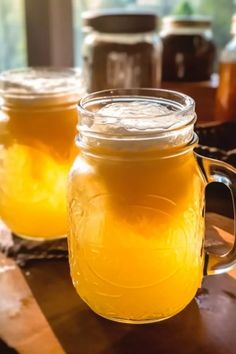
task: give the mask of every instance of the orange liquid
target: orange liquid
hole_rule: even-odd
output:
[[[32,108],[27,110],[9,111],[3,113],[0,122],[1,142],[0,163],[0,216],[13,232],[22,236],[40,238],[51,238],[66,235],[67,231],[66,204],[66,184],[68,172],[75,155],[74,138],[76,134],[77,112],[75,107],[70,108],[65,106],[58,110],[48,110],[38,111]]]
[[[70,218],[69,246],[71,273],[74,285],[82,299],[97,313],[108,318],[124,322],[149,322],[163,319],[171,316],[183,309],[192,299],[201,283],[203,262],[202,249],[204,229],[203,210],[204,203],[203,198],[204,181],[200,173],[192,151],[179,156],[150,158],[147,152],[144,158],[132,159],[132,155],[119,156],[116,150],[114,158],[79,157],[75,163],[70,176],[69,194]]]
[[[236,62],[224,62],[226,63],[221,63],[220,68],[220,82],[219,87],[217,92],[216,113],[216,119],[220,121],[225,121],[236,120],[236,79],[235,81],[236,73]]]

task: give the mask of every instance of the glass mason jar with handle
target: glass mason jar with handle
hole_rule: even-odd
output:
[[[74,137],[76,133],[77,115],[77,105],[82,89],[80,72],[70,69],[38,68],[28,68],[3,72],[0,76],[0,91],[2,98],[0,125],[0,217],[15,234],[36,240],[58,238],[66,235],[67,231],[66,194],[66,185],[67,177],[70,167],[77,152],[74,145]]]
[[[227,255],[217,256],[204,251],[204,211],[205,207],[204,192],[206,185],[211,182],[223,182],[230,188],[235,202],[236,184],[236,170],[229,165],[197,155],[194,150],[198,140],[193,128],[196,118],[194,102],[190,97],[173,91],[153,89],[124,89],[122,90],[103,91],[86,96],[80,102],[79,136],[77,143],[80,149],[80,154],[75,161],[70,173],[68,195],[69,217],[69,246],[71,274],[74,285],[82,299],[99,315],[112,320],[130,323],[145,323],[159,321],[172,316],[180,311],[192,300],[201,284],[204,273],[215,274],[231,270],[236,264],[235,244]]]

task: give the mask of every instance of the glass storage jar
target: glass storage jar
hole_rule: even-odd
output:
[[[211,22],[208,18],[202,17],[190,17],[173,16],[163,18],[163,28],[161,32],[161,36],[163,43],[163,58],[162,75],[163,81],[202,81],[209,80],[213,71],[216,58],[216,47],[213,38],[211,26]]]
[[[215,116],[216,120],[223,121],[236,121],[236,15],[234,15],[232,21],[232,28],[231,32],[233,35],[233,37],[223,50],[220,61],[220,79],[219,86],[217,91],[216,108],[216,112]]]
[[[66,199],[65,195],[67,175],[75,154],[74,139],[77,121],[77,104],[82,90],[80,73],[72,69],[34,68],[5,71],[0,76],[0,90],[2,101],[0,117],[0,216],[9,228],[17,235],[37,240],[42,239],[51,239],[65,236],[67,232]]]
[[[159,87],[161,79],[161,61],[162,49],[161,42],[157,33],[157,21],[158,17],[152,13],[133,12],[112,11],[88,12],[83,15],[84,27],[88,29],[84,42],[83,49],[83,61],[86,84],[88,91],[92,92],[104,89],[111,88],[150,87]]]
[[[228,254],[220,256],[210,254],[210,249],[204,252],[204,220],[205,200],[204,191],[208,182],[224,182],[231,190],[235,203],[236,193],[236,170],[225,163],[203,157],[193,152],[198,139],[193,129],[196,118],[193,100],[189,97],[173,91],[146,89],[134,89],[132,90],[108,90],[86,96],[80,102],[79,136],[77,143],[80,149],[80,154],[74,163],[69,176],[68,202],[69,218],[69,249],[71,273],[74,285],[80,296],[97,314],[112,320],[130,323],[145,323],[159,321],[172,316],[182,310],[193,298],[202,281],[204,270],[208,274],[222,273],[236,266],[236,243]]]

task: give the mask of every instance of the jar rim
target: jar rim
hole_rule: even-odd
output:
[[[83,83],[81,70],[76,68],[37,67],[25,67],[27,68],[13,69],[5,71],[0,74],[0,95],[5,102],[10,105],[33,105],[46,106],[50,105],[77,102],[83,93]]]
[[[195,101],[191,97],[187,95],[174,90],[145,88],[132,88],[128,89],[111,89],[94,92],[83,96],[79,101],[78,107],[80,112],[92,118],[92,117],[111,118],[111,117],[101,114],[96,111],[87,110],[86,106],[92,102],[107,101],[114,102],[116,96],[119,100],[123,98],[129,98],[133,97],[135,99],[139,98],[148,99],[152,98],[156,99],[161,98],[168,100],[170,104],[170,102],[174,102],[174,99],[171,100],[168,96],[172,96],[179,99],[183,100],[184,104],[180,108],[175,111],[171,111],[170,113],[158,114],[157,118],[159,117],[168,116],[174,113],[178,114],[182,114],[194,112],[195,108]],[[121,118],[118,116],[112,116],[112,118]],[[140,117],[138,115],[133,118],[136,119]],[[166,97],[160,97],[164,95]],[[155,95],[153,96],[153,92]],[[98,98],[95,97],[98,96]]]
[[[207,29],[211,29],[212,24],[212,20],[211,17],[207,16],[198,16],[194,15],[190,16],[176,15],[172,15],[174,16],[167,16],[163,18],[163,27],[165,28],[169,28],[176,29],[181,27],[182,28],[189,28]]]
[[[97,31],[102,33],[123,34],[127,33],[131,34],[147,32],[155,31],[157,29],[159,17],[157,13],[147,10],[135,9],[124,9],[115,8],[111,9],[105,9],[85,11],[82,15],[83,25],[84,28],[90,28]]]
[[[140,88],[136,89],[122,89],[106,90],[93,93],[83,97],[80,101],[78,107],[80,115],[79,123],[78,127],[81,140],[91,142],[98,139],[103,145],[110,140],[117,141],[124,145],[125,143],[145,140],[150,142],[158,139],[160,144],[169,146],[174,144],[176,146],[185,145],[191,140],[193,133],[193,127],[196,120],[195,107],[195,103],[192,98],[180,92],[161,89],[151,89]],[[119,111],[119,115],[101,113],[99,107],[103,107],[110,103],[118,103],[122,103],[118,108],[122,106],[124,102],[131,102],[141,104],[138,108],[133,104],[131,115],[129,111]],[[164,111],[169,113],[157,114],[153,113],[152,108],[158,111]],[[144,115],[135,114],[137,109],[143,109]],[[145,104],[151,104],[146,107]],[[130,105],[125,107],[129,109]]]

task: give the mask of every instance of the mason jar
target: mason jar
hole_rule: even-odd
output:
[[[77,104],[82,90],[80,73],[72,69],[36,68],[25,68],[27,69],[12,70],[4,72],[0,75],[0,92],[2,100],[0,119],[0,217],[11,230],[17,235],[37,240],[42,239],[51,239],[65,236],[67,232],[66,205],[66,183],[68,171],[76,153],[74,142],[77,120]]]
[[[153,89],[122,89],[103,91],[86,96],[80,102],[79,134],[77,142],[80,152],[74,163],[69,176],[68,199],[69,221],[69,249],[71,274],[74,286],[81,297],[95,313],[111,320],[130,323],[144,323],[160,321],[178,313],[193,299],[197,290],[201,285],[204,274],[218,274],[232,269],[236,264],[236,245],[225,255],[214,255],[204,250],[204,234],[205,186],[211,182],[223,182],[230,188],[235,202],[236,192],[236,170],[225,163],[200,156],[194,152],[198,139],[193,129],[196,118],[194,102],[191,98],[178,92]]]
[[[214,67],[216,62],[216,46],[213,37],[211,24],[211,20],[207,17],[179,16],[170,16],[163,19],[163,25],[161,33],[161,37],[163,42],[163,65],[162,73],[163,81],[170,81],[174,82],[179,81],[194,82],[210,80],[211,76],[214,71]]]
[[[113,10],[107,11],[96,11],[88,12],[83,15],[84,27],[86,31],[83,47],[83,66],[86,83],[89,92],[111,88],[153,87],[159,87],[161,79],[161,65],[162,47],[160,39],[157,32],[158,17],[154,13],[133,11],[126,12]]]

